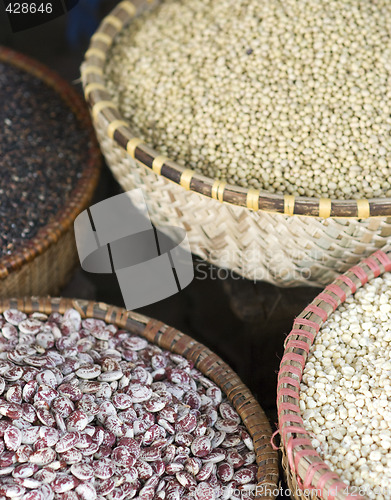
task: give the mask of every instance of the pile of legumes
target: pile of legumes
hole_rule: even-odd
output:
[[[89,139],[87,130],[83,129],[75,116],[54,89],[35,76],[10,64],[0,62],[0,193],[0,257],[11,254],[21,245],[36,235],[37,231],[53,219],[65,205],[72,189],[81,175],[81,167],[87,160]]]
[[[389,84],[391,73],[391,3],[386,0],[220,0],[165,0],[158,8],[133,22],[119,34],[111,50],[105,70],[109,92],[137,134],[163,154],[208,176],[226,180],[234,184],[265,189],[270,192],[300,195],[351,198],[391,196],[391,90]]]
[[[49,500],[54,498],[72,500],[121,500],[136,497],[142,500],[174,500],[187,499],[204,500],[243,498],[255,487],[257,469],[252,440],[242,424],[239,416],[216,385],[197,370],[183,357],[161,349],[142,338],[97,319],[82,320],[78,312],[71,308],[63,315],[34,313],[29,316],[15,309],[5,311],[0,318],[1,331],[0,346],[0,416],[0,495],[25,500]]]
[[[321,328],[310,351],[302,379],[300,404],[306,429],[315,434],[313,445],[329,466],[345,480],[372,499],[391,498],[391,414],[389,401],[391,397],[391,275],[388,273],[373,280],[347,299]]]

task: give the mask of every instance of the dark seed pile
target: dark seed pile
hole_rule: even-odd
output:
[[[81,174],[82,166],[87,161],[88,141],[88,132],[82,129],[75,116],[55,91],[38,78],[9,64],[0,62],[0,201],[0,258],[11,254],[26,240],[30,239],[57,214],[66,203],[71,192]]]

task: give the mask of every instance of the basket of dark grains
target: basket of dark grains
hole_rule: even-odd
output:
[[[0,47],[0,170],[0,297],[55,293],[64,285],[77,261],[77,255],[73,232],[73,220],[90,202],[99,174],[100,156],[88,114],[80,97],[66,82],[40,64],[6,48]]]
[[[27,500],[73,499],[78,500],[124,500],[135,498],[142,500],[213,500],[274,499],[277,491],[278,458],[270,443],[271,429],[263,411],[250,392],[235,373],[214,353],[186,335],[156,320],[101,303],[68,299],[26,298],[0,301],[0,448],[0,495]]]

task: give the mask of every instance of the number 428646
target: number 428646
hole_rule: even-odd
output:
[[[15,2],[13,3],[9,3],[6,8],[6,12],[13,14],[36,14],[34,13],[48,14],[52,13],[53,8],[51,3],[19,3]]]

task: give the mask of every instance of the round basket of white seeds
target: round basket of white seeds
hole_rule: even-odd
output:
[[[258,498],[273,500],[277,494],[278,458],[270,443],[271,430],[265,414],[241,380],[221,359],[204,346],[178,331],[158,321],[107,304],[65,299],[33,298],[0,301],[0,498],[8,497],[23,500],[127,500],[133,498],[141,500],[237,500]]]
[[[297,498],[343,499],[361,497],[379,500],[391,499],[391,415],[389,404],[391,393],[391,273],[391,248],[386,248],[376,252],[328,285],[296,319],[287,339],[279,373],[277,399],[283,461],[290,487]]]
[[[250,279],[264,280],[283,286],[304,284],[324,285],[389,241],[391,208],[390,75],[391,33],[389,24],[391,5],[388,0],[197,0],[125,1],[119,3],[105,19],[93,37],[81,69],[84,91],[104,155],[117,180],[126,191],[138,187],[143,188],[152,222],[165,232],[165,226],[181,226],[186,230],[193,253],[221,267],[229,268]]]

